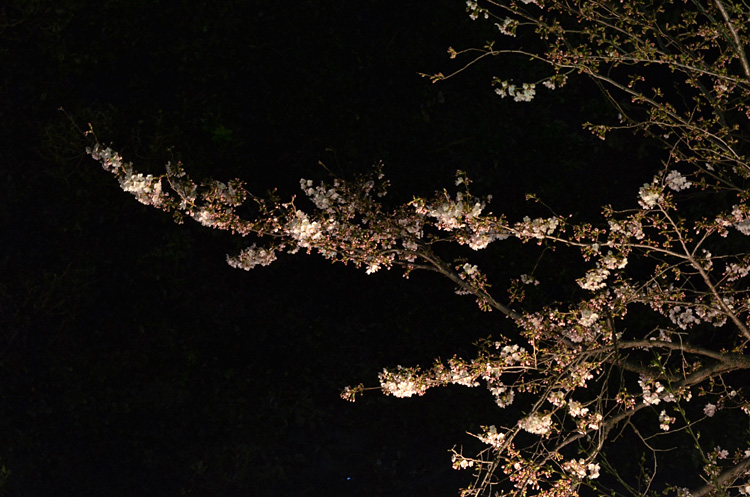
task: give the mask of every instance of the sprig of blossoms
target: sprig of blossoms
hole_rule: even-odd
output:
[[[501,98],[510,97],[517,102],[528,102],[532,101],[536,93],[536,85],[531,83],[523,83],[520,87],[507,81],[497,80],[499,86],[495,88],[495,93],[501,97]]]
[[[386,395],[390,395],[401,398],[410,397],[415,395],[420,396],[424,395],[428,389],[428,385],[421,381],[418,374],[419,372],[418,368],[405,368],[399,365],[395,369],[384,369],[379,375],[379,379],[382,390]]]
[[[587,463],[585,459],[580,459],[578,460],[574,460],[566,461],[562,466],[563,470],[575,477],[581,479],[587,478],[592,480],[599,477],[600,468],[599,464],[593,463]]]
[[[505,441],[505,434],[498,431],[494,424],[487,427],[483,427],[483,433],[479,437],[480,440],[485,443],[496,448],[500,448],[504,445]]]
[[[676,418],[668,415],[665,410],[662,410],[659,415],[659,425],[661,430],[666,431],[670,430],[670,425],[676,421]]]
[[[422,207],[417,204],[417,212],[425,214],[436,219],[439,228],[448,231],[456,230],[465,226],[466,222],[480,215],[485,206],[484,202],[474,199],[465,197],[462,192],[457,192],[455,201],[446,194],[445,201],[437,205],[428,207]]]

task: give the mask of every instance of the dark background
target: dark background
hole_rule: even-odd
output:
[[[338,398],[342,386],[363,382],[374,386],[382,366],[430,364],[435,357],[471,356],[475,340],[504,331],[510,325],[497,313],[482,314],[471,299],[454,295],[450,284],[431,275],[415,274],[408,281],[395,271],[367,275],[351,267],[333,266],[316,256],[284,256],[271,266],[247,272],[230,269],[223,259],[247,242],[191,223],[176,226],[169,215],[138,204],[83,151],[88,142],[81,133],[91,123],[100,141],[111,145],[143,172],[160,173],[166,160],[182,160],[192,177],[242,178],[256,194],[275,187],[286,197],[297,193],[299,178],[326,179],[320,161],[341,178],[352,178],[382,159],[393,185],[390,202],[403,202],[451,185],[457,168],[474,177],[476,194],[494,194],[493,211],[546,216],[544,207],[524,203],[524,193],[535,192],[560,214],[595,215],[603,203],[635,204],[634,194],[658,161],[628,136],[602,142],[581,130],[582,121],[613,118],[593,87],[575,81],[556,93],[539,89],[536,101],[526,104],[501,99],[492,92],[491,77],[537,80],[542,70],[524,60],[504,59],[475,65],[449,81],[434,84],[417,73],[452,72],[471,59],[449,60],[446,49],[480,46],[497,35],[490,24],[470,21],[463,1],[298,1],[294,2],[129,0],[87,1],[14,0],[0,7],[0,176],[0,465],[4,467],[0,494],[18,496],[264,496],[275,495],[450,496],[470,481],[470,474],[452,471],[448,450],[455,444],[477,447],[465,431],[505,420],[483,389],[446,389],[403,401],[372,392],[353,405]],[[493,273],[500,298],[507,279],[533,268],[539,248],[512,243],[477,256]]]

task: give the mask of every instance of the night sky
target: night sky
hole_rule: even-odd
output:
[[[451,446],[477,447],[467,432],[505,419],[486,391],[448,388],[404,401],[372,392],[353,405],[338,398],[342,387],[362,382],[373,387],[383,366],[430,364],[436,357],[471,356],[474,342],[511,326],[499,313],[481,313],[472,299],[455,295],[451,284],[434,275],[414,273],[407,281],[397,270],[369,275],[350,266],[332,265],[318,256],[283,256],[271,266],[246,272],[229,268],[224,259],[250,242],[194,224],[175,225],[170,215],[140,205],[85,153],[87,125],[143,172],[160,173],[166,160],[181,160],[193,177],[242,178],[256,195],[275,187],[285,199],[297,193],[299,178],[326,179],[328,172],[351,179],[382,159],[393,186],[388,202],[401,203],[452,185],[456,169],[468,171],[478,194],[494,194],[493,210],[515,217],[549,212],[524,202],[524,193],[535,192],[557,211],[586,217],[608,202],[628,203],[654,161],[627,136],[602,142],[583,131],[580,123],[610,114],[593,88],[580,81],[523,105],[498,98],[491,86],[492,75],[535,76],[540,69],[523,60],[488,60],[436,85],[418,73],[451,72],[470,60],[450,60],[446,49],[479,46],[496,35],[490,23],[471,22],[461,1],[299,1],[295,2],[126,0],[88,1],[15,0],[0,9],[0,237],[0,465],[6,469],[0,495],[25,496],[454,496],[471,475],[450,469]],[[498,297],[507,279],[526,271],[540,253],[535,246],[512,245],[475,256],[496,276]]]

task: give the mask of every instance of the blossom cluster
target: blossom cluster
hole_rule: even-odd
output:
[[[403,398],[416,395],[421,396],[427,391],[428,386],[418,378],[418,369],[410,368],[405,368],[399,365],[395,369],[384,369],[379,375],[379,379],[382,390],[385,394]]]
[[[499,81],[499,86],[495,88],[495,93],[504,99],[507,96],[513,98],[514,101],[519,102],[531,102],[536,94],[536,85],[529,83],[523,83],[520,87],[507,81]]]
[[[588,478],[593,480],[599,477],[600,468],[599,464],[593,463],[588,463],[583,458],[578,460],[574,460],[566,461],[562,466],[565,471],[571,474],[571,475],[580,479]]]
[[[524,430],[530,433],[538,435],[548,435],[551,431],[553,424],[552,419],[550,414],[535,413],[519,420],[518,425]]]
[[[267,266],[276,260],[276,254],[273,249],[258,247],[255,243],[253,245],[244,249],[236,256],[227,256],[227,262],[232,267],[246,270],[250,270],[257,266]]]
[[[125,162],[121,156],[109,147],[103,147],[98,143],[91,147],[87,147],[86,152],[101,163],[103,168],[107,171],[117,175],[119,180],[120,186],[124,191],[132,194],[140,203],[157,207],[161,207],[164,203],[167,194],[163,192],[162,187],[161,179],[150,174],[146,175],[134,171],[132,167],[132,163]]]

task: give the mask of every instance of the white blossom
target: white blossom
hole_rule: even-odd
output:
[[[474,465],[474,461],[466,458],[459,454],[454,453],[452,457],[453,469],[465,469]]]
[[[640,188],[639,193],[639,204],[642,208],[647,209],[651,209],[656,206],[661,199],[662,192],[660,187],[654,184],[650,184],[646,183]]]
[[[680,172],[673,170],[668,173],[665,179],[665,184],[670,188],[675,191],[679,191],[690,188],[693,184],[685,178]]]
[[[318,221],[310,222],[308,215],[302,211],[297,210],[294,217],[290,222],[288,226],[288,232],[291,237],[297,241],[300,247],[306,248],[311,247],[313,243],[322,237],[322,233],[320,225]]]
[[[606,287],[606,279],[611,272],[605,268],[595,268],[587,272],[584,278],[576,280],[580,287],[587,290],[597,290]]]
[[[737,264],[735,263],[731,263],[727,265],[725,272],[728,281],[734,281],[738,279],[746,277],[750,272],[750,263]]]
[[[334,205],[340,202],[341,198],[336,188],[338,185],[338,180],[334,181],[334,188],[327,188],[322,184],[316,187],[313,186],[313,182],[310,180],[305,180],[304,178],[300,180],[300,187],[316,206],[319,209],[324,211],[331,212]]]
[[[502,99],[507,96],[511,97],[517,102],[528,102],[534,99],[535,93],[535,84],[529,83],[523,83],[520,87],[506,81],[499,81],[500,86],[495,88],[495,93],[499,95]]]
[[[518,423],[522,429],[530,433],[540,435],[546,435],[551,431],[552,423],[551,414],[546,414],[544,415],[536,413],[522,419]]]
[[[470,263],[465,263],[462,267],[462,277],[464,276],[470,278],[478,274],[478,269],[476,265],[468,264]]]
[[[615,255],[610,251],[608,251],[607,255],[601,259],[601,265],[605,268],[611,270],[619,269],[623,269],[627,265],[628,261],[627,257]]]
[[[546,219],[542,218],[537,218],[533,220],[527,216],[523,218],[523,223],[517,223],[515,227],[520,236],[526,236],[541,239],[545,238],[545,236],[552,235],[559,225],[559,221],[556,217]]]
[[[750,236],[750,217],[748,216],[746,208],[742,208],[745,206],[735,205],[733,208],[731,215],[731,222],[737,230],[741,232],[742,234]]]
[[[503,346],[501,350],[501,356],[505,364],[509,366],[519,364],[523,362],[526,358],[527,354],[525,349],[515,344],[510,346]]]
[[[580,318],[578,320],[579,324],[585,327],[589,327],[593,325],[599,318],[599,314],[587,309],[582,311]]]
[[[258,248],[255,243],[253,245],[241,251],[239,255],[235,256],[227,256],[227,263],[234,268],[240,268],[245,270],[249,270],[259,265],[262,266],[267,266],[276,260],[276,254],[272,249]]]
[[[589,411],[589,409],[582,406],[580,402],[574,401],[572,400],[568,402],[568,407],[570,415],[574,418],[578,417],[582,417],[586,415]]]
[[[503,20],[502,24],[496,22],[495,25],[499,30],[503,34],[507,36],[514,37],[516,36],[516,29],[518,25],[518,21],[516,21],[508,17]]]
[[[657,405],[662,401],[661,395],[664,391],[664,387],[661,383],[657,381],[652,384],[645,380],[641,378],[638,382],[641,387],[643,391],[643,403],[647,405]]]
[[[579,479],[589,478],[590,479],[595,479],[599,477],[600,468],[599,464],[593,463],[586,464],[585,459],[576,460],[565,461],[562,466],[564,470],[573,476]]]
[[[400,365],[394,370],[384,369],[379,375],[379,379],[381,388],[385,394],[403,398],[415,395],[421,396],[427,391],[428,386],[417,380],[416,373],[413,369],[404,368]]]
[[[673,323],[677,325],[682,329],[686,329],[695,324],[699,324],[701,322],[694,313],[692,308],[684,308],[680,306],[675,306],[670,309],[668,316]]]
[[[109,147],[104,148],[97,142],[94,147],[86,147],[86,151],[93,159],[98,160],[106,171],[114,173],[118,173],[123,164],[122,157],[116,152]]]
[[[742,234],[750,236],[750,219],[746,219],[740,222],[736,223],[735,224],[735,228],[741,232]]]
[[[485,428],[483,434],[478,438],[483,442],[494,447],[499,448],[503,445],[505,439],[505,435],[497,431],[497,428],[493,425]]]
[[[472,199],[464,197],[462,193],[458,191],[455,201],[449,197],[444,201],[438,205],[431,208],[426,208],[418,207],[418,212],[423,213],[438,220],[438,228],[449,231],[464,227],[466,221],[474,219],[480,215],[486,204],[480,201],[472,201]]]
[[[513,403],[515,396],[514,390],[501,384],[502,385],[496,386],[492,386],[488,388],[493,395],[496,403],[499,407],[504,408]]]
[[[491,232],[487,227],[474,227],[474,230],[467,242],[470,248],[474,250],[481,250],[487,247],[491,243],[496,240],[506,240],[510,235],[506,233]]]
[[[556,407],[561,407],[566,404],[565,398],[565,393],[559,390],[550,393],[546,399]]]
[[[215,227],[219,224],[215,218],[214,213],[211,209],[205,208],[201,208],[190,212],[191,217],[204,226],[209,227]]]
[[[670,425],[677,419],[667,415],[666,410],[661,410],[659,417],[660,428],[664,431],[668,431],[670,429]]]

